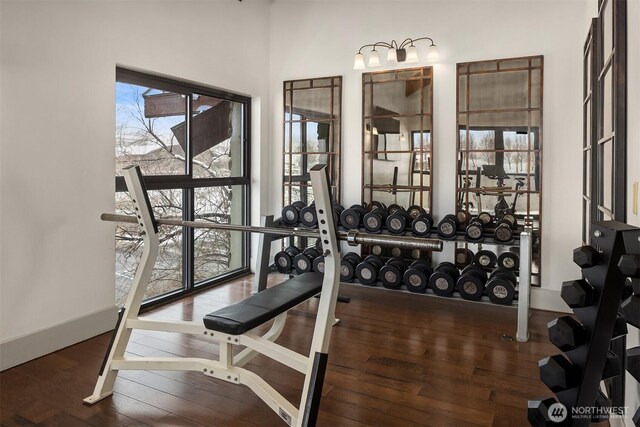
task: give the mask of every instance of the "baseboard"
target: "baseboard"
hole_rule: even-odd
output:
[[[572,311],[561,298],[560,291],[541,288],[531,288],[531,295],[530,306],[535,309],[565,313],[572,313]]]
[[[77,343],[113,329],[117,318],[117,308],[114,306],[65,322],[19,337],[0,343],[0,371],[2,371],[66,347]]]

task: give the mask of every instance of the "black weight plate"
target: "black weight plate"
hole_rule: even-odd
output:
[[[302,201],[296,201],[290,204],[299,210],[300,210],[306,206]]]
[[[429,279],[429,286],[433,291],[436,295],[443,296],[451,296],[455,288],[456,281],[457,280],[445,271],[435,271]]]
[[[274,261],[277,271],[281,273],[285,274],[291,271],[292,267],[292,261],[291,256],[284,251],[279,251],[274,257]]]
[[[315,240],[314,246],[318,252],[318,253],[322,253],[323,252],[322,243],[322,239],[319,238]]]
[[[373,211],[366,214],[363,219],[363,225],[365,229],[369,232],[374,233],[380,232],[384,225],[382,215],[378,212],[379,208]]]
[[[411,205],[407,210],[408,215],[413,219],[417,218],[417,217],[425,212],[423,208],[417,205]]]
[[[380,269],[379,273],[379,277],[384,287],[390,289],[397,289],[401,286],[403,277],[402,273],[396,266],[387,264]]]
[[[409,267],[412,268],[416,268],[426,270],[432,270],[431,263],[428,261],[424,259],[417,259],[411,263]]]
[[[306,254],[302,253],[297,255],[293,259],[293,267],[298,274],[300,274],[311,271],[313,266],[312,261]]]
[[[449,275],[453,277],[455,283],[459,277],[460,273],[458,269],[453,263],[445,261],[437,265],[434,271],[438,271],[445,272]]]
[[[312,259],[320,255],[320,254],[315,247],[309,247],[305,249],[304,248],[303,254]]]
[[[388,260],[385,265],[393,265],[403,272],[408,268],[409,268],[409,266],[405,260],[401,258],[397,257],[393,257]]]
[[[407,224],[405,216],[397,212],[388,216],[386,220],[386,226],[390,233],[397,234],[402,234],[405,230]]]
[[[486,226],[492,223],[493,219],[493,216],[488,212],[482,212],[478,215],[478,219],[480,219],[484,224]]]
[[[299,218],[299,209],[292,205],[288,205],[290,206],[286,206],[282,209],[281,216],[281,222],[287,225],[297,225]]]
[[[320,273],[324,273],[324,257],[322,256],[318,256],[320,257],[316,257],[313,261],[312,266],[313,271]]]
[[[344,282],[352,282],[355,276],[355,268],[356,264],[342,258],[340,268],[340,280]]]
[[[376,283],[378,275],[378,270],[376,266],[366,261],[363,261],[356,266],[355,275],[359,279],[360,283],[367,285],[373,285]]]
[[[301,252],[300,249],[295,246],[291,245],[284,249],[284,251],[292,257],[293,257]]]
[[[388,206],[387,211],[389,215],[390,215],[396,212],[397,211],[402,210],[404,209],[400,206],[396,204],[392,204]]]
[[[504,279],[509,281],[514,284],[514,287],[517,283],[517,277],[513,271],[514,270],[510,270],[502,268],[496,268],[489,276],[489,280],[490,280],[495,277],[500,277]]]
[[[378,201],[372,201],[370,204],[372,211],[375,207],[376,208],[382,209],[386,211],[387,208],[385,204]]]
[[[482,225],[478,222],[473,222],[468,225],[465,230],[465,239],[472,241],[476,241],[481,240],[484,236],[484,229]]]
[[[340,217],[340,224],[344,227],[348,229],[357,229],[360,224],[362,216],[356,210],[349,208],[341,212]]]
[[[348,261],[356,265],[362,262],[362,258],[357,253],[353,252],[348,252],[342,256],[343,259]]]
[[[373,265],[378,271],[383,265],[384,267],[384,262],[379,256],[375,255],[368,255],[365,259],[364,257],[364,262],[367,262]]]
[[[508,242],[512,240],[513,238],[513,233],[510,227],[503,225],[504,226],[499,226],[495,228],[494,233],[494,237],[496,241],[501,242]]]
[[[497,261],[497,256],[492,251],[486,250],[479,250],[475,255],[474,259],[474,263],[479,266],[485,268],[495,268]]]
[[[509,223],[513,229],[517,224],[517,221],[514,215],[509,213],[502,215],[501,221],[505,221]]]
[[[455,256],[455,266],[458,268],[463,268],[468,265],[472,263],[474,258],[474,254],[471,250],[464,248],[457,248]]]
[[[443,238],[448,239],[455,237],[457,229],[456,221],[449,217],[456,217],[452,215],[448,215],[449,218],[446,217],[441,220],[437,227],[437,231],[439,236]]]
[[[495,304],[506,305],[510,305],[514,299],[515,293],[515,289],[512,283],[502,278],[498,277],[495,277],[487,283],[486,290],[489,297],[491,301]]]
[[[313,228],[317,226],[318,222],[315,206],[309,206],[302,209],[301,210],[299,215],[299,219],[302,224],[303,225],[310,228]]]
[[[417,236],[426,236],[430,233],[433,222],[428,219],[430,218],[426,215],[419,215],[411,224],[412,233]]]
[[[461,276],[467,275],[471,275],[478,278],[483,281],[483,285],[487,280],[487,275],[486,271],[482,268],[476,265],[471,264],[471,265],[466,266],[461,272]]]
[[[415,268],[409,268],[404,273],[402,281],[405,285],[407,289],[412,292],[421,293],[425,292],[429,282],[429,276],[423,271],[419,269]]]
[[[504,268],[515,271],[519,270],[519,256],[512,252],[505,252],[500,254],[498,258],[498,266]]]
[[[458,223],[460,224],[464,224],[471,220],[471,214],[466,210],[460,210],[456,212],[456,218]]]
[[[468,274],[460,277],[456,284],[456,289],[464,299],[477,301],[481,299],[484,289],[484,282],[479,278],[474,275]]]

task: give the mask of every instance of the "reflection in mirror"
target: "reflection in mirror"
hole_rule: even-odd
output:
[[[543,56],[485,61],[457,64],[458,160],[456,189],[458,209],[467,209],[473,216],[483,212],[499,217],[507,213],[513,213],[520,224],[530,222],[536,230],[537,239],[534,245],[534,275],[538,276],[533,282],[539,284],[540,237],[541,211],[540,207],[541,191],[542,110],[542,94]]]
[[[432,197],[431,170],[432,148],[431,140],[432,118],[432,67],[424,67],[410,69],[367,73],[363,73],[363,152],[362,179],[363,185],[362,202],[378,201],[387,204],[398,204],[406,208],[412,205],[418,205],[430,212]]]
[[[283,82],[284,96],[283,152],[283,205],[288,205],[296,201],[301,201],[307,205],[314,201],[309,173],[310,169],[317,164],[327,164],[330,182],[335,199],[339,201],[340,177],[340,161],[339,157],[341,141],[341,92],[342,78],[338,76],[313,79],[287,81]]]

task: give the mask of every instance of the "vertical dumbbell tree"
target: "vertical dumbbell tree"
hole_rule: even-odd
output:
[[[605,379],[623,375],[624,365],[617,355],[609,351],[612,339],[626,333],[626,326],[619,315],[619,309],[630,316],[626,321],[633,325],[639,314],[632,314],[633,310],[624,308],[633,304],[638,309],[638,296],[632,296],[620,304],[625,293],[627,277],[639,272],[633,268],[635,258],[628,255],[640,253],[640,229],[613,221],[594,223],[592,246],[584,246],[574,250],[574,260],[582,269],[583,278],[563,283],[561,296],[572,309],[578,321],[568,316],[562,317],[549,323],[550,341],[566,354],[554,355],[539,361],[541,379],[558,398],[529,400],[528,418],[531,425],[561,425],[588,426],[592,419],[600,422],[605,411],[592,411],[594,407],[611,406],[611,402],[600,392],[600,382]]]

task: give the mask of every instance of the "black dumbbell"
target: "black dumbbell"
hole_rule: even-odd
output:
[[[371,211],[365,214],[362,222],[364,227],[367,231],[372,233],[376,233],[380,232],[385,225],[388,215],[385,209],[381,208],[376,205],[372,205]]]
[[[468,265],[473,263],[474,258],[474,254],[469,248],[463,248],[459,247],[461,248],[456,248],[455,259],[455,264],[457,268],[462,269]]]
[[[489,279],[486,284],[486,291],[491,302],[495,304],[506,305],[510,305],[515,297],[515,288],[517,284],[517,278],[511,270],[501,268],[497,268],[490,274]]]
[[[282,209],[281,216],[281,222],[286,225],[296,225],[299,220],[300,211],[305,207],[304,203],[300,201],[296,201],[291,204],[286,206]]]
[[[493,216],[488,212],[482,212],[478,215],[478,219],[480,219],[483,223],[485,227],[486,227],[492,224],[493,222]]]
[[[510,213],[505,213],[500,219],[500,221],[508,221],[511,225],[513,230],[515,230],[517,228],[518,224],[517,225],[517,220],[514,214]]]
[[[622,372],[622,365],[619,357],[612,351],[608,351],[607,357],[605,363],[603,371],[602,380],[613,378],[619,376]]]
[[[422,213],[415,218],[411,223],[411,229],[413,234],[417,236],[425,236],[429,235],[434,224],[433,218],[430,214],[426,213]]]
[[[459,278],[459,271],[453,263],[447,262],[441,262],[435,269],[429,280],[429,286],[437,296],[451,296],[455,289],[456,283]]]
[[[317,238],[314,244],[314,246],[319,253],[323,253],[322,240],[321,238]]]
[[[369,255],[360,263],[356,267],[355,274],[358,279],[362,284],[369,285],[375,285],[378,279],[378,274],[379,270],[383,267],[385,263],[379,256],[375,255]]]
[[[437,231],[439,236],[444,239],[453,239],[456,235],[458,224],[457,219],[457,215],[449,214],[442,218],[437,227]]]
[[[325,265],[324,263],[325,259],[324,256],[318,256],[313,260],[312,269],[314,271],[319,273],[324,274]]]
[[[573,261],[581,268],[589,268],[598,264],[600,260],[600,256],[597,250],[590,246],[583,246],[578,248],[574,249],[573,254]]]
[[[480,250],[475,254],[474,259],[474,264],[475,264],[483,268],[491,269],[496,267],[497,261],[497,256],[492,251],[486,250]]]
[[[620,307],[625,318],[628,324],[640,328],[640,295],[634,295],[623,301]]]
[[[564,316],[553,320],[547,324],[548,328],[550,342],[554,344],[559,349],[564,352],[572,350],[586,343],[588,336],[584,327],[571,316]]]
[[[394,213],[387,216],[386,221],[386,227],[390,233],[395,234],[400,234],[404,233],[405,229],[411,224],[413,220],[407,211],[403,209],[397,209]]]
[[[372,210],[375,208],[379,208],[384,210],[385,211],[387,210],[387,206],[383,203],[378,201],[372,201],[370,204],[370,209]]]
[[[462,270],[460,277],[457,281],[456,288],[459,293],[464,299],[477,301],[481,299],[487,279],[487,273],[481,268],[475,265],[469,265]]]
[[[409,215],[412,219],[412,220],[416,219],[419,215],[425,214],[426,212],[423,208],[417,205],[412,205],[406,210]]]
[[[315,205],[315,201],[314,203],[301,209],[299,215],[299,221],[303,226],[311,228],[315,228],[318,223],[317,214]]]
[[[594,406],[597,408],[591,416],[591,421],[594,423],[599,423],[605,421],[609,419],[609,411],[605,408],[611,408],[613,402],[607,396],[603,394],[601,390],[598,390],[598,394]],[[634,424],[638,426],[638,423]]]
[[[402,280],[408,290],[412,292],[420,293],[425,292],[429,282],[429,278],[433,272],[432,268],[429,262],[423,259],[420,259],[413,262],[405,272]]]
[[[483,221],[476,217],[476,218],[471,219],[465,229],[465,239],[471,241],[479,241],[483,239],[484,235],[484,229],[485,225]]]
[[[350,252],[342,256],[341,263],[340,277],[342,282],[352,282],[355,277],[355,271],[356,267],[362,260],[358,254],[354,252]]]
[[[463,210],[458,210],[456,213],[457,221],[459,225],[464,225],[468,223],[472,218],[471,214],[467,210],[461,209]]]
[[[578,308],[590,306],[594,303],[596,294],[596,292],[592,285],[583,279],[567,281],[562,283],[561,292],[561,297],[570,308]]]
[[[392,215],[394,213],[398,210],[402,210],[405,209],[401,206],[397,204],[392,204],[387,207],[387,211],[388,215]]]
[[[355,204],[349,208],[342,211],[340,215],[340,223],[344,228],[351,229],[357,229],[360,225],[363,219],[367,212],[363,206]]]
[[[510,252],[504,252],[498,256],[497,263],[498,267],[509,269],[515,271],[519,271],[519,262],[520,262],[518,254],[508,251]]]
[[[561,405],[552,397],[550,398],[541,398],[530,400],[528,402],[527,418],[532,427],[556,426],[561,425],[551,420],[552,406],[556,404]],[[568,412],[565,406],[564,409],[564,415],[568,417]],[[560,405],[559,409],[564,408]]]
[[[379,277],[384,287],[390,289],[398,289],[402,284],[403,275],[408,267],[407,263],[401,258],[393,257],[388,260],[379,272]]]
[[[570,389],[578,385],[580,378],[580,370],[561,354],[544,358],[538,362],[541,381],[554,393]]]
[[[313,267],[313,262],[320,254],[315,247],[310,247],[305,249],[302,253],[295,255],[293,259],[293,267],[298,274],[300,274],[311,271]]]
[[[284,274],[288,273],[292,270],[293,266],[293,259],[296,255],[300,254],[300,250],[294,246],[290,246],[285,249],[277,253],[274,257],[274,261],[277,271]]]
[[[632,278],[640,278],[640,255],[625,254],[621,256],[617,265],[620,271],[626,276]]]
[[[496,225],[494,229],[494,238],[496,241],[504,243],[513,240],[513,236],[516,225],[515,224],[515,218],[513,221],[511,220],[512,216],[505,215]]]
[[[334,203],[332,207],[335,217],[336,223],[338,223],[340,218],[341,213],[343,212],[345,208],[340,204],[338,203]]]
[[[628,333],[628,329],[626,320],[623,315],[619,312],[616,317],[614,325],[614,331],[613,329],[612,339],[615,339]]]

